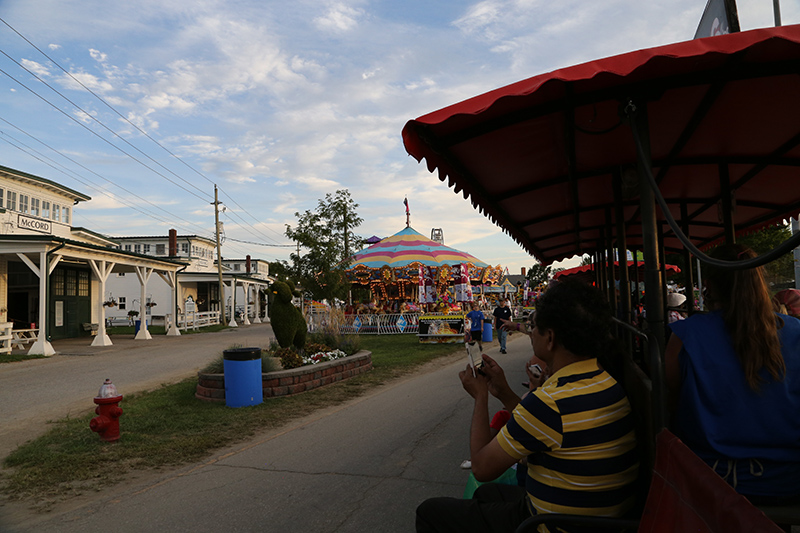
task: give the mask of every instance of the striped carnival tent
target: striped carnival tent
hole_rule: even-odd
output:
[[[419,267],[430,267],[438,285],[452,285],[454,273],[453,266],[467,264],[471,283],[497,283],[502,274],[502,266],[493,267],[471,255],[436,242],[424,236],[409,226],[401,231],[354,254],[345,271],[350,282],[370,286],[378,297],[392,299],[416,299],[416,292],[419,280]]]

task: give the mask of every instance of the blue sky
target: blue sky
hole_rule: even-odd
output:
[[[0,112],[0,164],[62,183],[93,198],[75,207],[73,223],[108,235],[165,235],[170,227],[182,234],[214,235],[213,183],[220,188],[226,239],[222,256],[234,258],[288,259],[291,243],[283,236],[285,225],[296,223],[295,213],[315,208],[318,200],[338,189],[348,188],[365,223],[356,231],[365,237],[393,235],[405,226],[404,197],[408,197],[412,227],[427,236],[433,228],[443,228],[446,244],[516,273],[535,262],[506,235],[404,152],[400,133],[405,121],[509,83],[581,62],[635,50],[692,39],[706,0],[643,2],[636,0],[486,0],[481,2],[415,1],[132,0],[125,2],[86,0],[0,0]],[[738,0],[742,30],[773,26],[772,0]],[[781,1],[783,25],[800,22],[800,1]]]

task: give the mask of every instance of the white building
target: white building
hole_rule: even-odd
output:
[[[176,274],[186,264],[174,259],[120,250],[115,242],[95,232],[71,225],[74,206],[90,197],[47,179],[0,166],[0,321],[3,325],[0,337],[12,326],[17,331],[26,330],[33,339],[29,353],[54,354],[50,340],[96,333],[92,345],[111,345],[105,330],[105,305],[106,283],[110,276],[124,274],[136,280],[138,285],[140,312],[144,315],[148,285],[154,272],[172,291],[165,296],[165,305],[174,307],[177,295]],[[146,326],[137,333],[136,339],[151,338]],[[10,343],[5,340],[0,344],[3,350],[10,349]],[[167,334],[179,335],[173,323]]]
[[[215,258],[216,245],[214,240],[196,235],[178,235],[174,229],[166,236],[148,236],[112,237],[122,250],[131,253],[164,258],[179,261],[185,264],[177,273],[178,295],[176,307],[169,307],[170,286],[157,280],[148,287],[148,293],[144,295],[147,321],[150,325],[164,323],[168,316],[177,316],[181,324],[188,308],[200,313],[220,312],[220,276]],[[239,319],[243,324],[260,323],[267,313],[265,292],[270,284],[267,262],[250,259],[241,260],[224,260],[222,277],[226,317],[234,327]],[[110,277],[106,286],[105,301],[113,304],[106,312],[114,323],[127,321],[129,310],[139,311],[141,298],[135,278],[121,272]],[[231,308],[237,309],[237,316],[232,315]]]

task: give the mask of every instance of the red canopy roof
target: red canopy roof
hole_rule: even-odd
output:
[[[733,219],[737,231],[751,231],[800,211],[800,74],[800,26],[795,25],[724,35],[628,53],[559,70],[515,83],[409,121],[403,129],[404,147],[418,160],[426,159],[428,169],[459,192],[544,264],[599,249],[607,224],[616,224],[612,175],[622,175],[623,218],[629,249],[642,248],[642,234],[638,195],[638,178],[633,170],[636,159],[631,129],[622,112],[632,97],[637,106],[647,111],[653,172],[675,218],[680,220],[683,205],[689,236],[697,246],[706,246],[722,238],[724,229],[718,206],[728,183],[734,200]],[[667,251],[678,251],[683,247],[664,222],[663,212],[656,211]]]
[[[589,264],[556,272],[553,276],[554,280],[566,277],[586,282],[591,282],[595,279],[594,264]],[[677,265],[665,264],[666,276],[680,273],[681,269]],[[644,281],[644,262],[638,262],[636,279],[639,281]],[[634,280],[633,272],[631,272],[634,262],[628,260],[627,265],[629,272],[629,279]],[[619,280],[619,262],[614,261],[615,273],[615,279]]]

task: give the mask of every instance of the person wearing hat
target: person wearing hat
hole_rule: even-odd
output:
[[[686,318],[686,313],[683,307],[686,300],[686,296],[680,293],[674,292],[667,295],[668,321],[670,324],[683,319]]]

